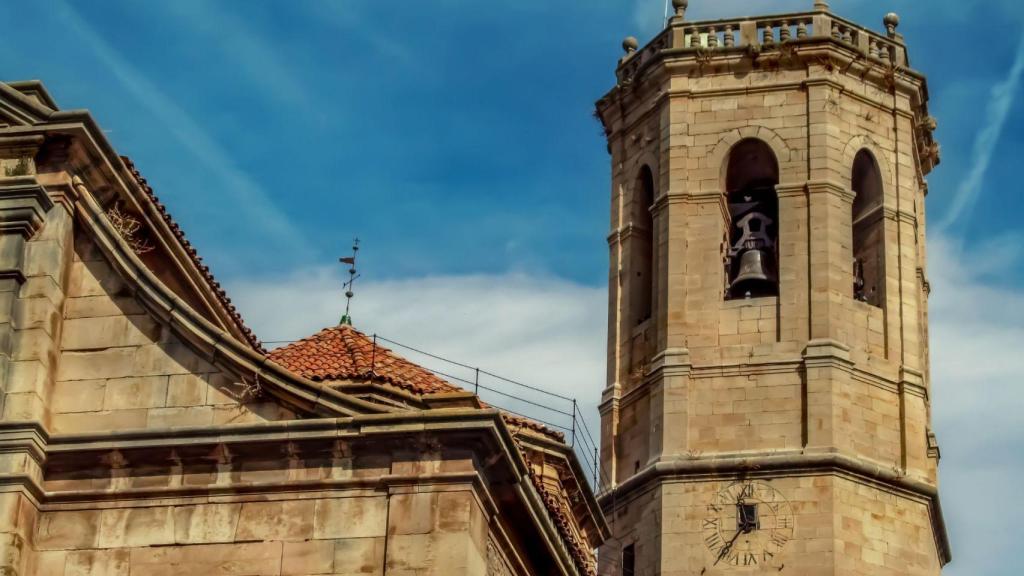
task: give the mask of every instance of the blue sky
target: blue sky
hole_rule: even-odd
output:
[[[602,385],[609,190],[608,159],[592,103],[611,87],[623,36],[651,37],[661,25],[662,0],[519,0],[504,3],[475,0],[429,0],[401,3],[366,0],[218,1],[40,0],[18,4],[18,18],[0,20],[0,80],[42,79],[63,108],[89,108],[120,152],[132,157],[265,340],[296,338],[336,321],[340,307],[337,262],[356,234],[363,239],[363,283],[355,313],[359,325],[527,380],[577,394],[591,410]],[[943,491],[957,559],[946,574],[976,576],[1019,574],[1010,559],[1015,546],[1007,506],[1020,516],[1024,505],[999,499],[1012,486],[1011,473],[1024,473],[1024,397],[1016,380],[1024,367],[1016,343],[1024,341],[1024,303],[1016,288],[1022,283],[1020,165],[1024,123],[1020,83],[1024,65],[1024,3],[1014,0],[833,0],[833,10],[876,28],[887,10],[900,12],[914,67],[928,74],[944,162],[929,178],[936,429],[943,446]],[[813,0],[690,0],[693,19],[807,9]]]

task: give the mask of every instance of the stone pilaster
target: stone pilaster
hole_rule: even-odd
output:
[[[32,174],[0,178],[0,390],[4,394],[3,420],[20,420],[43,415],[42,399],[35,383],[25,384],[13,363],[15,354],[20,354],[27,349],[52,349],[52,340],[48,346],[45,339],[27,339],[20,329],[34,319],[35,312],[21,300],[22,290],[31,274],[37,270],[38,265],[34,260],[36,251],[30,245],[43,226],[54,204]],[[26,387],[35,388],[29,392]]]
[[[673,348],[660,353],[655,357],[652,369],[650,389],[650,406],[649,435],[651,439],[649,464],[681,454],[688,448],[689,436],[689,420],[688,416],[690,376],[693,367],[688,350]]]

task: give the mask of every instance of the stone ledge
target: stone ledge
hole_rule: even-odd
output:
[[[907,497],[920,500],[928,505],[941,564],[948,564],[952,558],[950,544],[936,486],[906,476],[895,470],[872,464],[862,460],[838,453],[806,453],[793,451],[776,455],[695,458],[688,460],[656,463],[648,466],[621,484],[598,495],[597,500],[606,514],[614,513],[613,508],[627,503],[633,495],[643,492],[653,484],[675,479],[712,481],[722,479],[775,477],[782,473],[790,476],[829,473],[842,475],[859,482],[898,492]]]
[[[0,234],[18,234],[27,239],[31,238],[43,225],[46,213],[54,206],[53,202],[45,190],[36,180],[34,176],[17,176],[15,177],[0,177]]]

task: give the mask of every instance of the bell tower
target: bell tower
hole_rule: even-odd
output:
[[[615,534],[599,553],[602,576],[709,576],[739,574],[935,576],[951,558],[937,491],[938,446],[931,432],[925,229],[926,176],[939,161],[925,77],[912,68],[896,14],[885,15],[883,32],[875,31],[836,15],[820,0],[808,12],[699,22],[686,20],[687,0],[674,0],[675,15],[646,47],[629,37],[616,70],[617,84],[597,104],[612,162],[608,382],[602,398],[602,462],[608,477],[600,499]]]

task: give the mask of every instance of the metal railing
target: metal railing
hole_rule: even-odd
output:
[[[466,363],[458,361],[378,335],[372,334],[373,350],[370,356],[369,372],[375,372],[379,349],[400,350],[403,358],[425,369],[452,384],[472,392],[488,405],[507,413],[534,421],[562,434],[584,468],[589,474],[587,479],[595,493],[611,482],[600,460],[600,451],[592,431],[583,414],[578,399],[537,386],[524,383]],[[264,342],[268,345],[290,344],[296,341],[283,340]]]

